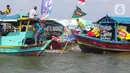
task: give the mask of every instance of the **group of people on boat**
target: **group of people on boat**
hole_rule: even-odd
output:
[[[86,25],[81,21],[78,19],[76,19],[77,23],[77,25],[78,25],[76,29],[79,28],[80,28],[80,30],[79,34],[85,34],[87,36],[93,37],[97,37],[97,38],[101,37],[101,39],[107,40],[106,34],[104,33],[111,32],[112,34],[111,39],[109,40],[114,40],[115,33],[114,32],[114,27],[110,27],[113,29],[109,30],[106,30],[104,27],[99,30],[96,26],[94,27],[87,28],[87,25]]]
[[[36,17],[38,16],[37,7],[38,6],[33,6],[35,7],[28,12],[28,17],[31,19],[35,19],[39,21],[39,22],[34,24],[33,22],[31,23],[33,27],[32,27],[33,29],[35,25],[35,37],[34,35],[35,43],[36,46],[39,42],[41,45],[41,41],[39,40],[42,35],[42,31],[44,30],[44,25],[46,24],[42,23],[41,24],[40,18]],[[7,4],[6,9],[5,11],[0,11],[1,16],[2,15],[6,15],[4,14],[9,15],[11,12],[11,8],[9,4],[8,6]],[[22,31],[26,31],[26,26],[22,26]],[[23,22],[23,24],[24,24],[24,23]],[[1,28],[2,28],[2,27],[1,26]]]
[[[35,29],[35,33],[34,37],[35,41],[35,45],[39,44],[37,43],[41,44],[43,41],[44,38],[45,40],[45,36],[43,34],[44,29],[46,26],[47,25],[43,23],[45,22],[47,21],[43,20],[41,21],[45,21],[43,22],[40,21],[42,20],[36,16],[38,16],[37,7],[38,6],[34,6],[34,8],[29,11],[28,14],[29,18],[32,19],[37,19],[38,21],[39,22],[31,25],[34,25]],[[57,34],[53,34],[49,35],[52,37],[49,37],[53,39],[51,40],[55,40],[59,42],[60,42],[60,35],[63,33],[59,31],[60,32],[55,33]]]
[[[76,19],[77,23],[77,25],[78,25],[76,29],[77,29],[79,26],[80,30],[79,34],[85,34],[87,36],[93,37],[100,38],[104,40],[108,40],[115,41],[115,37],[117,32],[117,39],[118,41],[122,41],[122,38],[124,42],[124,40],[127,41],[125,40],[129,41],[130,39],[129,37],[130,33],[130,25],[126,26],[125,25],[126,29],[122,28],[121,25],[119,25],[117,26],[117,30],[113,27],[115,26],[110,25],[110,26],[111,27],[107,26],[108,27],[104,26],[99,29],[97,27],[85,28],[88,26],[86,25],[81,21],[78,19]],[[115,29],[117,31],[115,34]],[[119,28],[120,26],[120,30]],[[109,29],[110,28],[112,29]]]
[[[87,25],[84,25],[84,23],[78,19],[76,19],[77,23],[77,28],[75,29],[80,28],[80,30],[79,34],[83,33],[87,35],[88,36],[95,37],[99,37],[97,36],[98,34],[99,36],[98,31],[95,27],[87,28]],[[96,29],[97,31],[97,32],[95,31]]]
[[[45,38],[44,34],[43,36],[44,32],[43,34],[44,30],[45,25],[46,26],[44,22],[46,22],[46,20],[42,20],[42,22],[40,18],[38,18],[38,15],[37,6],[34,6],[33,10],[32,8],[28,13],[27,11],[28,17],[28,18],[33,20],[37,20],[39,22],[33,22],[33,21],[30,23],[32,26],[31,30],[34,30],[35,34],[34,37],[34,41],[35,41],[34,45],[41,44],[42,44],[42,43]],[[11,13],[11,9],[10,5],[7,5],[6,10],[4,12],[0,11],[1,16],[2,15],[5,14],[9,15]],[[53,40],[60,41],[60,39],[59,35],[63,34],[60,32],[59,32],[56,34],[51,35],[50,39],[51,37]],[[26,31],[26,26],[24,26],[28,23],[26,21],[21,24],[23,24],[22,27],[21,31]]]
[[[86,36],[95,37],[99,38],[101,35],[101,39],[107,40],[105,39],[107,39],[105,35],[106,32],[112,32],[112,35],[111,40],[113,40],[114,36],[114,32],[112,27],[112,30],[107,31],[105,28],[101,28],[100,31],[97,27],[93,27],[87,28],[87,25],[84,25],[84,23],[78,19],[76,19],[78,25],[77,28],[79,27],[81,30],[79,33],[80,34],[85,34]]]

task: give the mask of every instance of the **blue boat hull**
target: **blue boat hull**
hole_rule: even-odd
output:
[[[22,56],[38,56],[43,55],[43,53],[46,48],[51,42],[51,40],[47,40],[49,41],[46,41],[46,43],[39,45],[33,46],[33,44],[30,48],[30,46],[8,46],[10,47],[9,49],[7,45],[6,47],[4,46],[5,47],[1,46],[0,47],[0,53],[7,54],[17,55]]]

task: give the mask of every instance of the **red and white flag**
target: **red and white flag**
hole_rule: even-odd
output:
[[[83,5],[85,4],[85,0],[78,0],[78,4]]]

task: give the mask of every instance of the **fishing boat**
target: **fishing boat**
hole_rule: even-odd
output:
[[[47,50],[54,49],[52,50],[57,50],[61,48],[61,45],[59,41],[57,40],[61,38],[59,38],[62,34],[63,28],[64,28],[62,24],[59,23],[54,20],[49,20],[51,19],[47,20],[45,20],[47,21],[43,23],[48,26],[44,29],[45,33],[43,34],[47,36],[47,39],[52,39],[52,41],[47,49]],[[54,38],[55,38],[55,39],[54,40]]]
[[[30,30],[29,27],[29,26],[33,26],[30,24],[33,20],[34,23],[34,20],[27,18],[19,18],[19,15],[10,16],[6,15],[0,15],[0,21],[1,25],[5,25],[6,23],[6,26],[10,26],[10,27],[7,34],[6,32],[8,31],[3,32],[4,31],[1,31],[0,42],[0,53],[5,54],[15,55],[22,56],[38,56],[43,55],[43,53],[47,46],[51,43],[51,39],[49,40],[43,40],[45,41],[41,44],[34,45],[34,33],[35,35],[34,31]],[[24,29],[23,27],[24,25]]]
[[[79,34],[79,31],[73,30],[75,29],[71,30],[73,33],[75,37],[77,42],[83,53],[92,52],[97,53],[101,53],[105,51],[120,52],[130,52],[130,40],[129,42],[130,38],[130,28],[129,30],[130,26],[129,27],[130,23],[130,17],[119,17],[109,16],[107,15],[97,21],[96,24],[97,22],[97,26],[99,26],[98,29],[103,29],[107,31],[105,32],[104,32],[101,30],[97,31],[99,32],[99,36],[95,37],[97,36],[92,37],[82,33],[83,34]]]
[[[51,41],[50,48],[48,49],[59,50],[57,51],[61,50],[62,50],[62,49],[69,40],[69,43],[74,40],[74,39],[73,35],[69,34],[67,33],[69,32],[66,32],[65,26],[61,23],[55,20],[45,20],[47,21],[43,24],[47,24],[48,27],[44,30],[46,31],[47,29],[48,33],[48,37],[49,35],[51,39],[52,37],[52,43]],[[68,28],[67,31],[69,30]]]

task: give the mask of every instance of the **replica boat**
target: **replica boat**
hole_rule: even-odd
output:
[[[33,21],[33,22],[35,21],[28,18],[19,18],[19,15],[10,16],[4,15],[0,15],[0,19],[1,25],[4,25],[2,26],[6,25],[6,27],[9,26],[11,27],[8,28],[8,33],[7,33],[7,29],[3,28],[4,29],[6,30],[5,32],[1,30],[0,43],[0,53],[4,54],[8,54],[22,56],[38,56],[43,55],[43,52],[46,48],[51,42],[51,40],[43,40],[45,41],[41,44],[34,45],[34,34],[35,34],[33,30],[32,32],[29,28],[29,26],[33,26],[29,24]],[[15,30],[15,28],[19,28],[17,29]],[[15,31],[13,31],[14,29]]]
[[[98,31],[99,33],[100,34],[96,37],[97,36],[92,37],[85,34],[79,34],[79,31],[73,30],[71,30],[75,37],[77,42],[78,43],[80,48],[81,48],[82,52],[86,53],[87,52],[91,52],[102,53],[103,51],[107,51],[122,52],[126,52],[130,51],[130,45],[129,47],[130,43],[129,41],[130,39],[130,17],[114,17],[106,15],[106,16],[97,21],[97,24],[99,24],[99,29],[103,29],[107,31],[105,32],[101,31],[103,30]],[[94,33],[97,33],[97,31],[94,31]]]

